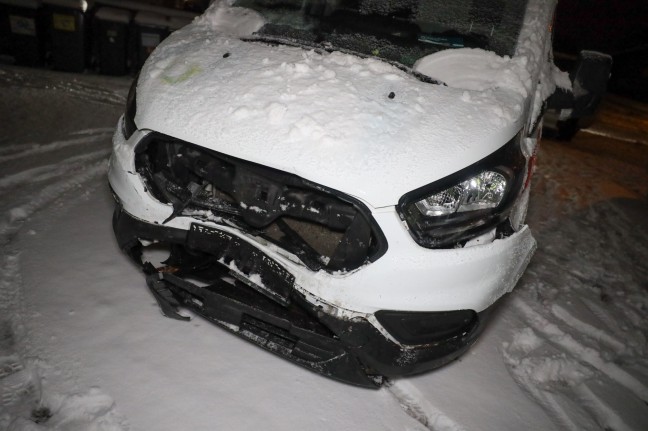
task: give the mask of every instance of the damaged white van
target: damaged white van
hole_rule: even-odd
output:
[[[329,377],[367,387],[378,387],[385,377],[413,374],[436,368],[459,356],[475,341],[493,304],[515,286],[537,246],[524,221],[543,107],[558,83],[569,96],[570,78],[554,69],[551,59],[552,0],[216,0],[204,15],[168,38],[149,58],[132,88],[115,136],[108,179],[117,201],[113,224],[119,246],[143,268],[148,285],[166,316],[184,320],[183,307],[272,352]],[[160,264],[146,259],[149,246],[166,252]]]

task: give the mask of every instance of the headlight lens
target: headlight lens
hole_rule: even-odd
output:
[[[419,245],[429,248],[448,248],[457,246],[496,227],[506,220],[515,201],[519,195],[523,185],[526,161],[520,150],[520,133],[504,146],[489,156],[461,171],[407,194],[401,198],[398,208],[401,218],[406,221],[412,236]]]
[[[418,210],[425,216],[438,216],[447,215],[459,212],[472,211],[497,207],[503,200],[507,185],[507,181],[503,174],[493,171],[485,171],[457,185],[435,194],[415,203]]]
[[[129,91],[126,104],[126,109],[123,122],[122,123],[122,131],[125,139],[129,139],[132,135],[137,129],[135,122],[135,117],[137,110],[136,95],[136,91],[139,73],[134,79]]]

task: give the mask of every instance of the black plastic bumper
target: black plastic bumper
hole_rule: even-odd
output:
[[[468,310],[434,313],[410,313],[394,311],[379,311],[375,316],[390,332],[390,338],[364,318],[340,318],[307,301],[294,287],[294,277],[278,263],[247,242],[226,232],[196,224],[188,231],[144,222],[129,215],[118,205],[114,213],[113,226],[119,246],[144,269],[149,287],[158,301],[165,316],[182,319],[177,307],[190,309],[216,324],[272,352],[323,375],[352,384],[373,388],[380,387],[384,377],[394,377],[419,373],[439,367],[458,357],[473,343],[481,331],[488,310],[478,313]],[[179,265],[172,273],[156,270],[142,259],[140,239],[162,242],[187,250],[186,257],[199,254],[203,257],[178,259]],[[206,281],[199,286],[182,278],[187,275]],[[247,275],[260,274],[262,283],[251,282]],[[232,273],[231,266],[238,269]]]

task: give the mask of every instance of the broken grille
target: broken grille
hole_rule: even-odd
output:
[[[160,201],[173,206],[173,213],[164,223],[178,216],[188,217],[234,227],[254,237],[257,241],[274,243],[299,258],[302,263],[312,270],[349,271],[376,260],[387,250],[386,240],[365,206],[355,199],[288,173],[238,159],[163,135],[152,132],[136,148],[136,169],[143,178],[151,194]]]

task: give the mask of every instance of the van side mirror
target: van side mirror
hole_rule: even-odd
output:
[[[595,51],[580,51],[576,62],[569,74],[572,81],[572,91],[559,89],[547,100],[547,109],[572,110],[568,115],[561,115],[561,120],[582,118],[593,115],[605,92],[610,75],[612,63],[612,57],[606,54]]]
[[[572,78],[574,102],[572,118],[578,118],[593,115],[606,90],[611,71],[612,63],[612,57],[606,54],[594,51],[581,51],[577,65]]]
[[[564,140],[570,140],[580,128],[588,126],[593,120],[594,114],[605,93],[610,75],[612,64],[612,57],[606,54],[594,51],[581,51],[569,73],[572,84],[572,91],[558,88],[547,101],[547,115],[545,115],[545,130],[552,130],[550,125],[554,120],[555,137]]]

